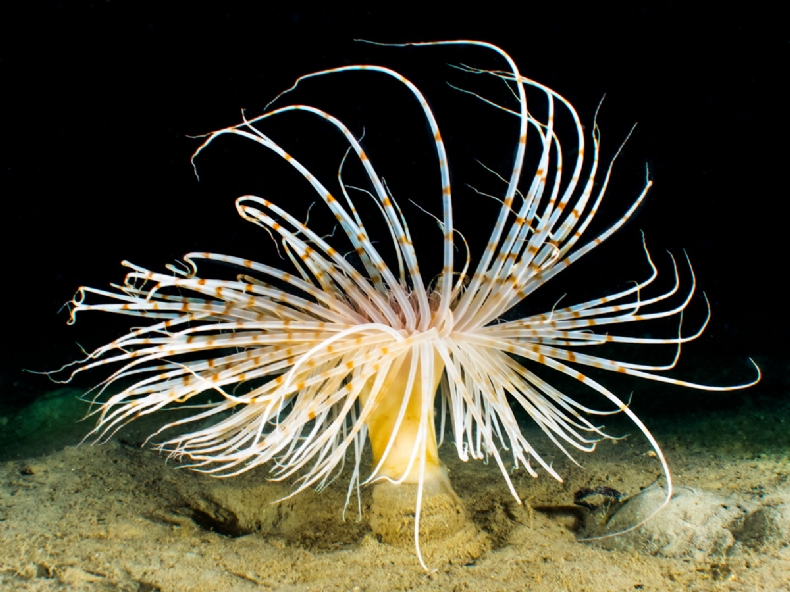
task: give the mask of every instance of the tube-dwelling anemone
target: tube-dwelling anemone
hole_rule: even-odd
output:
[[[347,499],[367,483],[413,484],[414,538],[420,563],[420,519],[425,493],[435,486],[450,488],[437,448],[447,431],[461,460],[493,458],[517,501],[507,466],[522,467],[535,477],[534,463],[557,479],[562,477],[533,448],[517,422],[514,407],[526,413],[562,452],[593,450],[598,440],[609,437],[587,417],[625,412],[652,445],[666,477],[668,501],[672,478],[658,443],[626,403],[579,368],[591,367],[704,390],[733,390],[753,383],[719,387],[680,381],[661,373],[676,365],[644,365],[594,356],[588,347],[606,344],[668,344],[676,347],[699,336],[708,320],[694,334],[644,338],[616,334],[617,325],[681,315],[694,294],[695,278],[677,305],[666,304],[681,288],[674,259],[675,286],[663,293],[646,298],[645,291],[657,278],[657,269],[645,250],[651,272],[645,280],[603,297],[514,320],[501,317],[542,285],[606,240],[634,214],[653,183],[649,178],[631,207],[612,227],[596,237],[582,239],[605,194],[613,164],[599,174],[599,131],[594,125],[589,150],[578,114],[567,100],[550,89],[521,75],[510,55],[494,45],[472,40],[407,45],[468,45],[499,54],[508,69],[494,72],[463,66],[466,72],[505,81],[513,95],[512,107],[485,102],[512,114],[515,132],[501,141],[514,143],[514,159],[486,249],[473,268],[464,239],[454,227],[449,164],[436,120],[420,89],[396,71],[375,65],[353,65],[315,72],[297,80],[355,72],[388,77],[407,88],[418,102],[433,136],[441,181],[443,268],[434,283],[423,279],[407,221],[353,132],[331,114],[303,103],[281,106],[206,136],[192,160],[220,136],[232,134],[257,143],[297,170],[337,221],[360,262],[355,266],[346,258],[347,246],[336,248],[277,204],[249,195],[236,199],[238,214],[277,237],[294,267],[288,271],[242,258],[205,252],[187,253],[183,266],[166,266],[170,273],[157,273],[124,261],[132,271],[112,292],[82,286],[72,301],[72,318],[84,310],[108,311],[153,320],[89,354],[73,373],[111,364],[120,365],[103,383],[96,398],[98,423],[90,435],[102,442],[134,418],[188,402],[202,393],[213,392],[213,402],[202,402],[189,417],[165,424],[152,438],[170,428],[191,424],[200,426],[159,443],[160,448],[190,461],[191,468],[218,476],[232,476],[267,463],[275,480],[295,478],[294,494],[308,487],[323,487],[336,476],[349,454],[354,454]],[[370,185],[363,199],[374,199],[389,231],[396,258],[386,263],[363,223],[340,174],[339,197],[266,134],[267,120],[295,111],[345,136],[350,155],[362,165]],[[610,402],[612,410],[591,410],[530,371],[530,364],[543,365],[579,381]],[[199,276],[198,261],[220,261],[238,269],[235,281]],[[568,151],[554,131],[557,111],[575,126],[575,145]],[[539,97],[547,116],[540,122],[527,110],[527,90]],[[535,171],[523,171],[528,136],[537,151]],[[373,459],[370,474],[361,475],[362,451],[369,441]],[[123,379],[121,392],[105,395],[108,386]],[[461,266],[455,253],[466,253]],[[104,302],[86,302],[95,295]]]

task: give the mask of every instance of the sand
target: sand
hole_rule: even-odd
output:
[[[644,439],[635,435],[619,441],[601,443],[593,454],[577,456],[583,467],[577,467],[559,454],[547,456],[565,478],[562,484],[543,474],[536,480],[520,469],[511,475],[523,504],[514,501],[495,463],[459,462],[447,444],[440,449],[455,489],[479,535],[477,539],[425,541],[422,548],[432,572],[423,571],[411,546],[393,546],[378,540],[369,527],[371,491],[363,488],[360,519],[355,498],[342,518],[348,480],[341,477],[321,493],[309,491],[275,504],[290,491],[290,484],[269,482],[263,469],[230,479],[216,479],[180,468],[178,463],[140,445],[150,426],[134,424],[107,444],[74,446],[74,440],[91,426],[73,421],[81,412],[72,391],[57,391],[14,415],[0,417],[0,446],[9,460],[0,465],[0,590],[244,591],[251,590],[340,590],[366,592],[389,590],[561,591],[790,590],[790,461],[787,454],[787,410],[768,415],[752,408],[698,415],[680,424],[658,421],[651,425],[672,467],[677,492],[670,506],[636,532],[598,541],[581,542],[578,538],[630,525],[662,499],[660,468]],[[23,413],[36,429],[23,428]]]

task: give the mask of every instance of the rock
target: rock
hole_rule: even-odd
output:
[[[748,526],[757,524],[757,518],[749,520],[750,512],[757,510],[720,495],[695,489],[680,487],[675,490],[669,503],[660,512],[637,529],[620,535],[616,534],[647,518],[665,499],[666,491],[663,487],[655,485],[630,498],[615,512],[604,526],[586,527],[579,538],[590,539],[605,548],[701,561],[725,555],[738,541],[733,531],[743,533],[742,538],[751,540],[760,537]],[[736,525],[742,525],[739,532]]]

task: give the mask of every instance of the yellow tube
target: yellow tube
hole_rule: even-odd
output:
[[[430,399],[425,427],[426,432],[423,443],[425,450],[425,482],[430,482],[445,473],[439,461],[434,416],[434,398],[445,366],[440,356],[434,354],[434,368],[430,392],[422,393],[421,360],[417,360],[411,393],[407,393],[408,380],[412,364],[413,352],[409,351],[398,366],[398,361],[390,368],[367,421],[369,437],[373,453],[373,466],[377,467],[384,456],[384,461],[376,475],[399,481],[405,474],[419,438],[424,396]],[[404,480],[403,483],[418,483],[421,457],[419,451]],[[371,379],[360,395],[360,401],[364,408],[370,396]],[[404,400],[409,396],[403,418],[395,434],[395,425]],[[391,440],[392,444],[387,452]]]

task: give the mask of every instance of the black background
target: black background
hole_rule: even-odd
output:
[[[640,188],[647,162],[656,185],[635,219],[594,256],[563,273],[547,302],[568,291],[570,299],[604,292],[645,275],[638,231],[643,230],[663,274],[670,274],[664,248],[680,256],[685,247],[713,307],[711,326],[695,348],[714,355],[722,368],[742,368],[735,379],[749,379],[747,356],[757,356],[784,373],[788,337],[786,280],[788,101],[790,31],[784,14],[755,5],[735,10],[713,5],[691,10],[674,3],[634,4],[629,8],[528,5],[521,16],[491,3],[478,4],[474,12],[375,5],[311,10],[266,3],[94,2],[31,3],[3,10],[0,20],[0,174],[2,358],[3,398],[18,405],[49,384],[45,378],[22,373],[21,368],[50,369],[79,356],[76,342],[93,348],[118,335],[129,324],[95,312],[69,328],[62,306],[80,285],[104,287],[123,278],[122,258],[158,270],[190,250],[207,250],[275,262],[276,250],[264,232],[238,218],[232,200],[242,193],[256,193],[277,201],[302,220],[313,197],[304,181],[271,155],[236,142],[220,142],[199,158],[199,182],[189,160],[199,141],[187,137],[239,122],[241,107],[254,114],[303,73],[351,63],[376,63],[397,69],[423,89],[437,114],[450,154],[457,208],[457,226],[473,243],[485,240],[496,204],[465,189],[467,181],[491,193],[501,187],[474,164],[474,157],[505,174],[512,156],[514,120],[448,88],[446,81],[507,101],[495,83],[448,69],[448,62],[502,68],[502,62],[481,50],[381,48],[354,42],[355,37],[391,42],[468,38],[491,41],[509,52],[526,75],[563,93],[576,107],[589,132],[597,103],[606,94],[599,120],[603,135],[602,158],[606,163],[635,121],[639,123],[617,166],[596,229],[605,228],[626,210]],[[438,230],[408,199],[439,215],[439,192],[431,145],[414,101],[392,81],[347,75],[306,84],[292,97],[333,111],[358,134],[365,127],[365,145],[422,241]],[[304,116],[288,116],[271,125],[271,135],[332,184],[344,143],[318,121]],[[321,204],[316,204],[310,220],[320,226]]]

